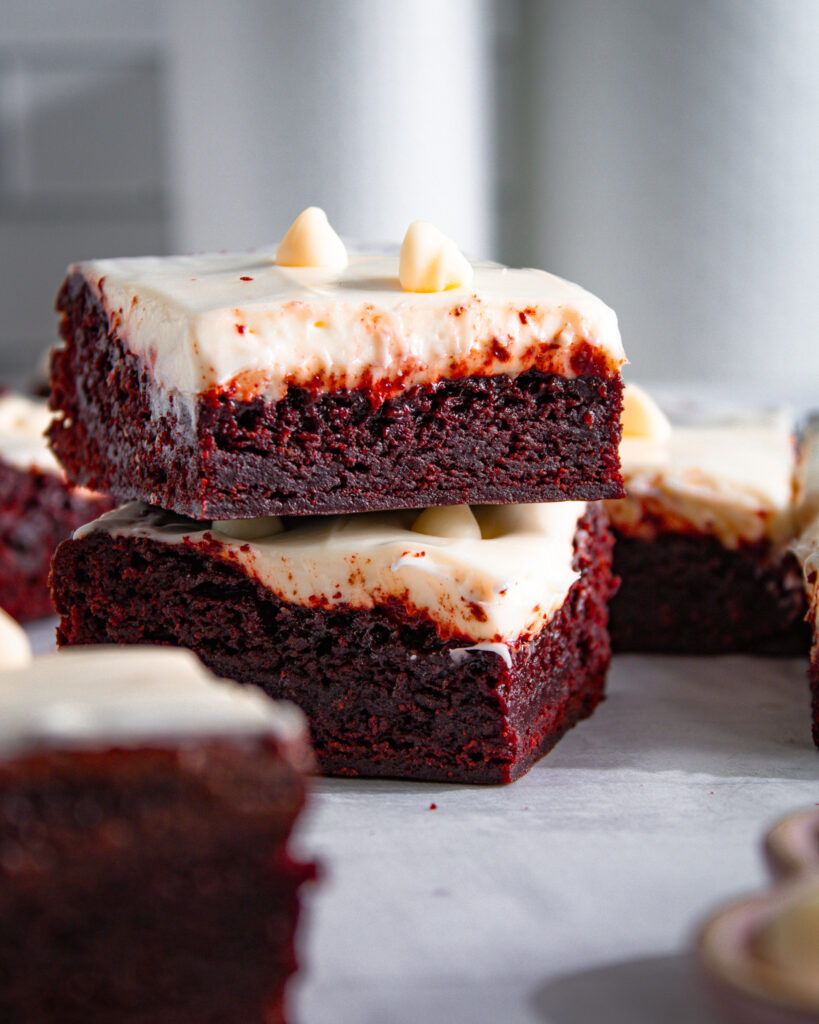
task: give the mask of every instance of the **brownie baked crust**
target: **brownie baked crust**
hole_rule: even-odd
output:
[[[314,867],[292,861],[284,845],[304,799],[303,780],[288,751],[267,739],[189,741],[175,749],[39,752],[0,765],[0,1019],[9,1024],[273,1024],[284,1020],[284,985],[295,968],[293,941],[300,884],[314,875]]]
[[[112,508],[115,503],[106,496],[77,493],[58,474],[42,472],[35,468],[22,469],[5,462],[0,455],[0,607],[21,622],[54,615],[48,583],[50,564],[56,547],[82,525]]]
[[[229,392],[212,390],[198,396],[194,423],[182,402],[160,409],[151,370],[129,351],[81,274],[68,277],[58,297],[64,347],[53,352],[51,367],[51,407],[63,414],[48,431],[52,447],[71,480],[127,500],[138,499],[195,518],[247,518],[271,514],[323,514],[462,504],[590,500],[623,495],[619,466],[621,377],[607,375],[604,358],[584,345],[573,356],[573,379],[532,369],[517,376],[473,376],[436,382],[393,394],[365,387],[330,391],[291,385],[281,401],[240,400]]]
[[[769,543],[745,544],[734,550],[727,549],[711,536],[664,532],[649,540],[624,536],[615,530],[614,571],[622,583],[610,607],[612,644],[615,651],[696,654],[746,653],[803,655],[810,645],[809,631],[805,622],[806,604],[801,568],[793,555],[776,552]]]
[[[433,621],[424,613],[413,613],[397,600],[370,610],[341,606],[306,606],[284,602],[236,566],[187,543],[169,545],[143,538],[117,538],[100,531],[62,544],[55,558],[51,582],[60,616],[58,644],[153,643],[189,646],[217,674],[261,687],[272,696],[295,701],[307,714],[318,764],[325,774],[375,776],[475,783],[504,783],[519,777],[575,723],[590,714],[601,699],[610,656],[607,603],[614,589],[611,567],[612,539],[603,510],[593,505],[578,525],[573,566],[581,573],[562,606],[541,632],[509,646],[511,667],[498,654],[482,650],[452,654],[474,642],[464,637],[441,640]]]

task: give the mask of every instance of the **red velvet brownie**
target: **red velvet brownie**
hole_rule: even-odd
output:
[[[214,679],[189,652],[155,649],[102,648],[48,655],[22,670],[0,673],[0,1020],[12,1024],[270,1024],[284,1020],[284,986],[295,967],[293,948],[299,888],[314,870],[289,858],[286,841],[304,800],[303,772],[309,763],[303,720],[296,708],[274,705],[260,693]]]
[[[297,703],[307,715],[319,764],[324,773],[483,783],[509,782],[522,774],[601,699],[610,655],[606,606],[612,592],[611,536],[600,505],[566,502],[536,505],[437,509],[301,519],[201,523],[133,502],[87,526],[58,549],[52,575],[60,644],[143,643],[184,645],[194,650],[213,670]]]
[[[0,395],[0,606],[17,619],[25,621],[50,615],[54,612],[48,588],[48,576],[51,559],[56,546],[82,524],[114,506],[110,498],[69,485],[48,448],[44,434],[51,418],[45,402],[9,392]]]
[[[815,744],[819,747],[819,417],[814,417],[808,424],[805,430],[800,455],[800,491],[798,507],[799,531],[792,546],[795,555],[802,568],[808,609],[807,618],[812,634],[809,674],[812,699],[812,733]]]
[[[788,548],[794,529],[795,450],[791,418],[781,411],[704,408],[677,402],[673,427],[645,394],[627,386],[621,458],[627,498],[606,503],[615,535],[614,571],[622,583],[611,607],[611,639],[615,650],[705,654],[727,652],[802,653],[808,644],[804,626],[805,600],[799,564]],[[629,425],[632,403],[641,404],[634,428]]]
[[[615,313],[583,289],[539,270],[512,270],[489,262],[470,265],[471,283],[428,293],[402,290],[398,258],[364,252],[352,254],[344,267],[281,266],[270,250],[250,253],[92,261],[71,266],[58,298],[63,344],[51,357],[52,406],[59,414],[50,431],[51,445],[72,481],[127,499],[136,498],[196,518],[243,518],[274,514],[321,514],[485,502],[500,503],[592,499],[622,495],[618,458],[622,349]]]

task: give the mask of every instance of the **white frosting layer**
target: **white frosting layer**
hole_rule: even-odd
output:
[[[793,499],[796,462],[792,416],[782,410],[699,409],[681,407],[669,410],[673,430],[668,438],[623,437],[620,448],[621,464],[627,495],[623,500],[605,502],[613,522],[623,533],[651,538],[658,528],[714,534],[728,549],[767,539],[782,544],[793,535]]]
[[[207,545],[207,553],[233,562],[286,602],[327,607],[340,604],[369,609],[393,599],[432,617],[442,638],[461,636],[476,642],[500,643],[539,631],[552,614],[561,607],[578,575],[573,569],[573,543],[578,521],[585,511],[585,503],[561,502],[546,504],[473,507],[484,537],[445,537],[414,533],[410,528],[418,512],[389,512],[286,520],[286,531],[263,538],[242,540],[135,502],[124,506],[77,530],[76,538],[101,529],[115,536],[144,537],[164,543]]]
[[[309,384],[324,389],[370,386],[399,390],[419,383],[468,374],[517,373],[534,366],[572,376],[571,358],[573,346],[585,341],[602,355],[610,373],[615,373],[625,360],[615,314],[603,302],[576,285],[539,270],[512,270],[493,263],[476,263],[470,287],[429,294],[407,293],[398,284],[398,257],[353,254],[344,270],[276,266],[273,251],[176,257],[99,260],[71,266],[68,273],[81,272],[101,301],[125,344],[150,367],[159,386],[188,400],[211,388],[230,388],[237,398],[281,398],[289,384]]]
[[[27,634],[14,618],[0,608],[0,670],[17,669],[30,663],[32,659],[32,649]]]
[[[53,417],[45,401],[12,393],[0,394],[0,458],[19,469],[35,468],[43,472],[60,473],[60,468],[49,448],[44,434]]]
[[[303,714],[292,705],[274,702],[254,687],[245,687],[216,678],[189,652],[174,647],[100,647],[70,649],[35,659],[27,668],[0,673],[0,756],[8,757],[39,748],[101,749],[116,746],[140,746],[199,737],[272,735],[286,740],[304,734]]]

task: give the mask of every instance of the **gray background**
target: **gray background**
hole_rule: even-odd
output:
[[[571,0],[136,0],[0,0],[0,373],[24,372],[54,337],[53,298],[66,262],[91,257],[266,244],[278,238],[303,205],[322,204],[341,233],[360,238],[399,241],[410,219],[430,218],[475,255],[546,267],[585,284],[617,308],[635,377],[764,387],[810,394],[819,378],[819,304],[815,299],[819,246],[819,9],[817,0]]]

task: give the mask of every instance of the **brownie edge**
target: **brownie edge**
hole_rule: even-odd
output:
[[[314,875],[314,866],[291,861],[284,844],[305,797],[303,781],[288,752],[273,739],[255,738],[192,739],[176,747],[38,751],[0,764],[0,1017],[7,1024],[238,1024],[277,1024],[284,1021],[284,984],[295,968],[293,945],[300,885]]]
[[[615,651],[703,654],[742,653],[801,655],[809,648],[809,630],[804,620],[806,604],[800,568],[793,555],[775,551],[769,543],[745,544],[735,550],[725,548],[715,537],[666,532],[650,540],[624,536],[615,531],[614,570],[622,582],[611,606],[611,635]]]

